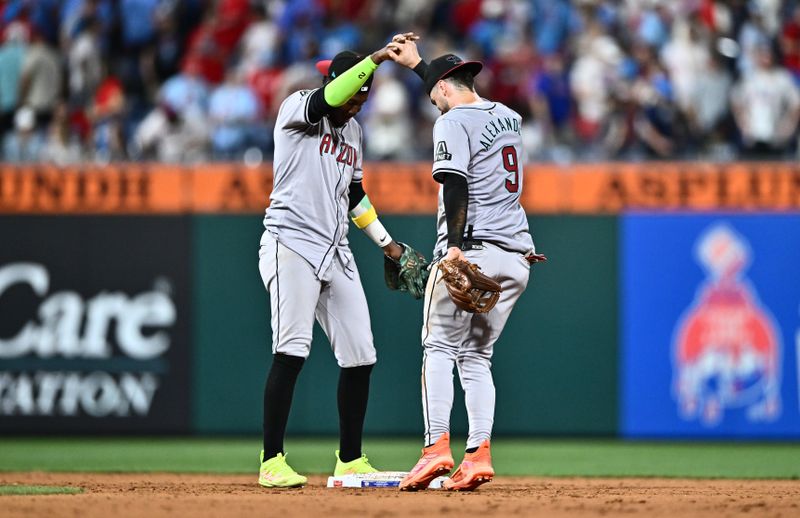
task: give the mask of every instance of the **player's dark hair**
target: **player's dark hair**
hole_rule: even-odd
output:
[[[465,88],[474,91],[474,75],[469,71],[465,69],[460,69],[455,71],[447,77],[446,76],[445,80],[450,82],[456,86],[460,88]]]

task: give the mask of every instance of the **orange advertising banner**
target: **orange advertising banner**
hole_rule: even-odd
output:
[[[771,163],[744,162],[734,163],[714,163],[671,162],[667,163],[616,163],[561,165],[549,164],[528,164],[525,169],[522,203],[528,213],[612,214],[630,210],[675,212],[710,211],[758,212],[777,211],[800,211],[800,165],[791,162]],[[0,214],[103,214],[259,213],[267,206],[273,178],[271,166],[247,167],[241,164],[206,164],[185,166],[145,163],[69,166],[0,164]],[[365,188],[380,214],[432,214],[436,212],[439,185],[431,179],[429,162],[405,163],[381,162],[365,164]]]

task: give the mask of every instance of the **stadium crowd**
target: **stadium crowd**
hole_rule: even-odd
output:
[[[272,126],[280,103],[289,92],[321,84],[313,63],[348,48],[368,52],[380,47],[396,32],[412,30],[422,35],[420,50],[428,58],[450,51],[486,63],[476,85],[480,94],[508,105],[525,116],[524,139],[528,159],[561,161],[676,159],[728,160],[797,158],[800,109],[800,1],[762,0],[9,0],[0,0],[0,134],[2,162],[50,161],[61,164],[83,161],[148,160],[189,163],[206,160],[261,160],[272,156]],[[364,126],[367,159],[429,159],[431,127],[438,114],[409,70],[386,63],[377,74],[372,95],[359,117]]]

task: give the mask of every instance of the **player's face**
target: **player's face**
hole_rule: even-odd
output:
[[[330,119],[333,125],[337,127],[342,126],[359,112],[361,108],[368,98],[368,92],[358,92],[345,104],[331,112]]]
[[[439,111],[443,114],[448,112],[450,109],[449,103],[444,94],[444,91],[447,87],[446,83],[442,81],[439,81],[432,90],[430,94],[431,103],[436,106]]]

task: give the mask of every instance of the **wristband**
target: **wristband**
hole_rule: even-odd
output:
[[[377,218],[366,226],[363,230],[368,237],[377,245],[381,248],[383,248],[392,242],[392,238],[378,219]]]
[[[367,195],[364,195],[360,202],[349,213],[352,220],[357,227],[363,230],[372,241],[382,248],[389,244],[392,240],[385,228],[378,219],[376,211],[372,205]]]

